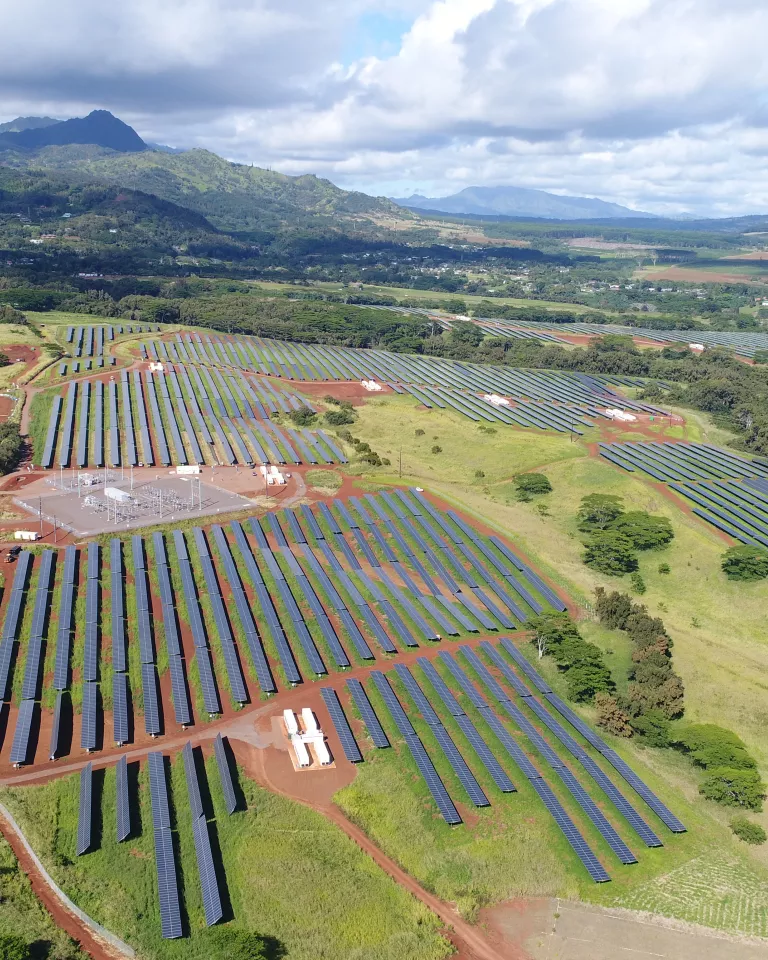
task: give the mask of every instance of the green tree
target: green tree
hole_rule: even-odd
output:
[[[595,589],[596,601],[595,610],[601,624],[610,629],[623,629],[633,609],[632,601],[628,595],[617,591],[607,592],[602,586]]]
[[[215,942],[218,949],[218,957],[222,960],[274,960],[285,955],[285,951],[279,943],[275,941],[270,942],[273,938],[264,938],[253,932],[237,929],[222,928],[216,931]]]
[[[630,581],[633,589],[637,594],[641,595],[646,592],[647,588],[644,580],[638,571],[636,571],[631,574]]]
[[[709,771],[708,776],[700,783],[699,792],[708,799],[726,806],[739,806],[752,810],[761,811],[766,792],[766,787],[756,770],[738,770],[727,768],[716,768]]]
[[[732,819],[730,825],[732,832],[743,841],[752,845],[760,845],[766,842],[768,836],[762,826],[744,817],[739,816]]]
[[[632,719],[631,724],[632,728],[648,745],[659,748],[664,748],[670,746],[670,723],[661,711],[653,709]]]
[[[643,511],[631,511],[621,515],[611,524],[611,528],[621,533],[631,541],[635,548],[641,550],[664,548],[673,538],[674,534],[670,521],[664,517],[653,516]]]
[[[20,937],[15,935],[2,935],[0,938],[0,960],[30,960],[31,954],[26,941]]]
[[[452,323],[450,334],[450,340],[454,343],[458,345],[475,348],[481,343],[484,337],[482,329],[478,326],[470,322],[457,320]]]
[[[734,769],[756,769],[756,764],[742,740],[733,732],[714,724],[692,724],[679,731],[674,740],[675,746],[687,753],[695,764],[704,768],[723,767]]]
[[[583,555],[583,562],[593,569],[610,576],[620,576],[637,569],[638,563],[632,543],[628,538],[613,530],[597,530],[587,541]]]
[[[324,418],[327,423],[332,426],[342,426],[351,424],[355,422],[356,416],[348,411],[343,409],[338,410],[330,410],[324,413]]]
[[[514,483],[518,491],[524,491],[531,495],[538,495],[550,493],[553,490],[550,482],[546,475],[535,473],[518,474],[514,479]]]
[[[729,548],[723,555],[721,561],[721,566],[728,579],[740,581],[754,581],[768,577],[768,550],[761,547],[746,545],[740,545]]]
[[[316,414],[307,406],[302,406],[297,409],[292,411],[288,415],[289,417],[296,426],[303,427],[310,426],[316,420]]]
[[[569,699],[579,702],[591,702],[598,692],[611,692],[615,686],[608,668],[601,662],[584,660],[572,664],[566,675],[567,694]]]
[[[582,498],[577,517],[580,531],[591,532],[604,530],[623,513],[623,499],[617,496],[602,494],[590,494]]]
[[[431,449],[431,453],[434,454],[440,454],[442,451],[442,447],[438,445],[433,445]]]

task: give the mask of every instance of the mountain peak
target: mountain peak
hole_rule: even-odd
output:
[[[54,145],[85,144],[98,146],[125,153],[143,151],[148,148],[133,128],[106,110],[95,110],[83,118],[76,118],[58,122],[54,121],[44,124],[38,122],[46,118],[25,118],[29,120],[38,121],[33,124],[26,123],[23,129],[12,131],[0,131],[0,148],[11,148],[34,149]]]
[[[481,187],[481,186],[468,187],[453,195],[440,198],[430,198],[416,193],[407,198],[394,199],[395,203],[407,208],[457,214],[544,218],[570,220],[627,218],[632,217],[649,217],[654,216],[596,198],[555,195],[539,190],[508,186]]]

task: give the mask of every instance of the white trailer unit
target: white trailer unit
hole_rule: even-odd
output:
[[[321,738],[316,738],[312,743],[317,757],[321,765],[327,765],[331,763],[331,758],[325,741]]]
[[[293,710],[285,709],[283,713],[284,721],[288,734],[292,737],[298,735],[299,730],[297,720]]]
[[[319,730],[315,716],[311,708],[305,706],[301,712],[303,726],[306,734],[311,735],[317,734]]]
[[[302,740],[297,737],[290,740],[294,749],[299,767],[306,767],[310,765],[310,757],[305,744]]]

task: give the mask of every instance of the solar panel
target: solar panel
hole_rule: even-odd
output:
[[[446,651],[441,651],[438,655],[440,659],[462,688],[463,692],[467,695],[474,707],[481,710],[488,707],[488,703],[480,694],[450,653]]]
[[[369,735],[375,747],[380,748],[390,747],[390,743],[360,681],[356,679],[351,678],[345,681],[350,694],[366,726]]]
[[[209,649],[204,646],[197,646],[195,654],[195,662],[197,667],[205,709],[211,715],[221,713],[220,701],[213,673]]]
[[[427,754],[420,740],[415,735],[406,739],[406,743],[444,820],[450,825],[456,825],[463,822],[444,785]]]
[[[204,815],[197,769],[191,741],[187,741],[182,752],[190,807],[193,820]]]
[[[556,771],[576,801],[592,822],[621,862],[626,865],[638,862],[636,857],[606,818],[602,812],[569,769],[564,767]]]
[[[207,927],[213,925],[223,917],[223,911],[211,846],[206,818],[202,815],[193,821],[193,833],[205,915]]]
[[[555,820],[576,854],[595,882],[605,882],[610,881],[610,877],[569,817],[547,783],[542,778],[530,782]]]
[[[403,664],[395,664],[395,670],[399,678],[414,701],[424,720],[431,726],[442,725],[439,718],[408,668]]]
[[[54,709],[49,749],[49,759],[53,760],[57,758],[59,747],[59,740],[61,725],[61,717],[63,702],[62,692],[60,690],[57,694]]]
[[[77,834],[76,855],[83,855],[89,850],[92,840],[92,788],[93,774],[92,765],[89,761],[81,771],[80,782],[79,812]]]
[[[131,833],[130,798],[129,799],[127,764],[127,757],[122,755],[116,766],[116,839],[118,843],[127,839]]]
[[[100,571],[100,551],[99,544],[93,541],[88,544],[87,553],[87,579],[99,579]]]
[[[464,711],[461,707],[454,695],[437,671],[433,665],[427,658],[420,657],[416,659],[420,667],[427,677],[445,706],[451,714],[455,717],[464,715]]]
[[[164,759],[161,753],[150,753],[148,757],[156,865],[157,873],[162,935],[166,940],[183,936],[175,861],[170,826],[167,786]]]
[[[175,719],[178,724],[186,726],[192,722],[191,709],[184,667],[184,662],[180,657],[170,654],[168,660],[171,679],[171,692]]]
[[[518,695],[522,697],[531,697],[531,691],[520,679],[514,672],[493,646],[487,641],[481,641],[480,646],[481,648],[493,662],[496,667],[501,671],[507,681],[513,688]]]
[[[230,766],[224,742],[220,733],[218,733],[214,741],[214,751],[222,787],[226,807],[229,814],[234,813],[238,805]]]
[[[90,682],[84,682],[82,688],[81,738],[81,748],[89,751],[97,748],[97,707],[98,687],[96,683]]]
[[[464,715],[455,717],[456,722],[499,789],[503,792],[516,792],[516,787],[503,769],[485,741],[480,735],[469,717]]]
[[[143,697],[144,701],[144,717],[145,733],[152,735],[157,735],[161,733],[160,709],[157,690],[157,677],[156,668],[153,663],[142,663],[141,668]]]
[[[36,704],[34,700],[22,700],[19,707],[10,757],[10,762],[15,765],[23,764],[27,762],[29,751],[29,744],[32,722],[35,714]]]
[[[323,687],[320,692],[342,746],[346,759],[353,763],[361,762],[363,758],[359,748],[335,690],[329,687]]]
[[[404,711],[398,699],[392,690],[386,677],[378,671],[372,671],[370,675],[380,694],[392,716],[398,729],[403,736],[416,736],[415,731],[410,721]]]
[[[121,745],[129,741],[128,690],[127,675],[123,673],[113,673],[113,738],[116,744]]]
[[[449,734],[440,723],[431,727],[431,731],[444,753],[447,759],[462,785],[465,789],[470,799],[476,807],[483,807],[491,805],[487,798]]]

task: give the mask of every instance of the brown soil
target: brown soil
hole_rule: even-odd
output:
[[[692,268],[672,267],[665,269],[650,271],[644,274],[645,279],[654,281],[663,280],[701,284],[716,283],[725,283],[751,285],[763,285],[764,281],[759,278],[736,273],[728,273],[727,271],[717,272]]]
[[[0,421],[8,420],[14,409],[16,401],[10,397],[4,396],[0,396]]]
[[[296,389],[310,396],[320,398],[329,395],[337,399],[349,401],[355,405],[360,405],[365,400],[381,396],[385,396],[394,392],[391,388],[383,384],[381,391],[371,392],[365,389],[359,381],[320,381],[318,382],[302,382],[295,385]]]
[[[66,910],[45,881],[17,835],[10,825],[0,815],[0,830],[12,849],[21,869],[29,879],[34,892],[49,914],[57,927],[64,930],[81,948],[85,952],[95,960],[112,960],[123,955],[102,941],[78,918]]]

